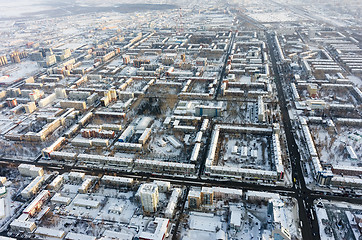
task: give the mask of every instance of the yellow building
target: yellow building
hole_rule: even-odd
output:
[[[318,88],[317,84],[309,84],[307,88],[308,92],[310,96],[315,97],[315,96],[317,93]]]
[[[200,207],[201,203],[201,192],[197,190],[190,190],[188,196],[188,202],[189,208],[193,208],[196,209]]]
[[[157,207],[159,200],[159,196],[158,187],[156,184],[152,183],[147,183],[149,184],[145,184],[141,185],[139,192],[143,210],[146,213],[152,213],[157,211]]]
[[[214,195],[213,188],[207,187],[202,187],[201,194],[201,198],[203,206],[204,205],[212,205],[213,203],[213,199]]]

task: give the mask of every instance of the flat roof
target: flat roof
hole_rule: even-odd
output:
[[[169,223],[169,219],[161,218],[156,217],[154,221],[152,221],[156,224],[157,224],[155,231],[153,232],[142,231],[139,236],[140,239],[148,239],[159,240],[163,240],[164,238],[165,233],[166,235],[168,225]]]
[[[230,217],[230,224],[235,226],[239,226],[240,228],[241,224],[241,221],[242,213],[241,209],[235,208],[237,207],[230,207],[231,214]]]
[[[70,240],[96,240],[96,237],[92,236],[84,235],[86,234],[72,233],[71,232],[66,235],[65,239]]]
[[[105,230],[103,234],[103,237],[106,237],[111,239],[126,240],[132,240],[134,236],[134,235],[130,233],[118,232],[107,230]]]
[[[60,238],[64,237],[65,233],[64,231],[48,228],[42,227],[38,227],[35,233],[39,235],[42,235],[52,237]]]

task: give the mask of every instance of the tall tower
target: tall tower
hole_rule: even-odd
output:
[[[143,211],[146,213],[152,213],[157,211],[157,205],[159,201],[159,196],[158,187],[156,184],[152,183],[149,183],[141,185],[140,193],[140,197],[142,205]]]

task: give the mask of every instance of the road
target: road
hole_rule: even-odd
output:
[[[243,182],[231,180],[208,178],[191,177],[172,175],[167,175],[141,172],[137,173],[132,173],[115,169],[110,169],[106,171],[103,169],[90,169],[86,167],[70,166],[61,167],[57,166],[52,166],[46,163],[38,163],[37,165],[41,166],[46,170],[53,171],[57,171],[61,174],[71,171],[80,171],[90,175],[97,176],[105,174],[126,177],[130,177],[140,181],[157,180],[169,181],[173,184],[186,186],[188,190],[190,186],[202,187],[205,186],[214,186],[231,188],[240,189],[244,191],[247,190],[267,192],[277,193],[283,196],[289,196],[298,199],[299,212],[303,211],[305,215],[301,219],[303,222],[303,231],[304,233],[307,226],[308,227],[306,223],[309,222],[306,211],[312,207],[314,199],[320,199],[340,201],[356,204],[362,204],[362,198],[348,198],[341,196],[326,195],[322,192],[312,191],[307,191],[300,196],[301,192],[296,190],[296,188],[291,188],[282,186],[268,185],[262,185],[254,183]],[[3,164],[5,166],[11,164],[14,166],[23,163],[29,163],[29,161],[21,161],[8,159],[0,159],[0,168]],[[180,206],[184,206],[188,195],[184,195]],[[306,204],[308,204],[308,208],[304,207],[304,202],[307,198]],[[6,229],[0,235],[6,236]],[[317,238],[304,238],[305,234],[303,234],[303,239],[319,239]],[[178,228],[179,223],[180,219],[178,219],[176,223]],[[181,214],[184,210],[184,207],[181,207]],[[175,233],[177,233],[177,229],[175,226]],[[316,219],[315,214],[313,219]]]
[[[219,96],[221,89],[222,82],[225,76],[225,73],[230,54],[231,54],[235,38],[235,34],[237,33],[232,33],[232,35],[229,43],[227,52],[225,56],[223,66],[221,72],[219,76],[218,86],[215,93],[214,100],[217,100],[218,95]]]
[[[270,34],[267,34],[267,40],[270,52],[275,81],[277,88],[279,103],[288,147],[291,160],[292,172],[292,179],[297,180],[293,182],[293,188],[296,198],[298,202],[299,214],[300,221],[303,222],[302,233],[304,239],[320,239],[318,222],[315,211],[313,207],[313,199],[310,195],[310,190],[306,186],[301,165],[301,159],[292,129],[290,118],[285,97],[281,80],[282,80],[278,68],[275,54],[274,49],[276,49],[275,45]],[[312,217],[310,216],[311,212],[314,216]]]
[[[284,196],[297,197],[298,195],[294,188],[272,185],[264,185],[256,183],[238,181],[230,179],[219,179],[203,177],[202,178],[185,176],[153,173],[145,172],[134,172],[124,171],[114,168],[105,170],[101,168],[96,168],[90,169],[86,167],[74,166],[66,166],[62,167],[56,166],[52,166],[46,163],[39,163],[35,165],[42,166],[45,170],[54,171],[58,171],[60,174],[72,171],[77,171],[86,173],[88,175],[98,176],[103,174],[116,176],[133,178],[140,181],[151,180],[160,180],[169,181],[174,184],[178,185],[203,187],[204,186],[213,186],[226,187],[238,189],[257,191],[262,191],[278,193]],[[319,199],[343,201],[356,204],[362,204],[362,198],[345,197],[342,195],[325,195],[324,192],[307,190],[311,199]],[[23,163],[30,163],[32,162],[6,159],[0,159],[0,165],[7,165],[11,164],[16,165]]]

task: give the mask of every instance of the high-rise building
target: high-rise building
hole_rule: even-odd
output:
[[[8,98],[7,97],[6,102],[8,106],[8,107],[12,108],[17,106],[17,102],[16,98]]]
[[[157,205],[159,201],[159,196],[158,187],[156,184],[152,183],[149,183],[141,185],[140,193],[140,197],[142,205],[143,211],[147,213],[149,213],[156,212],[157,208]]]
[[[20,63],[20,57],[18,52],[15,52],[11,54],[10,57],[12,63]]]
[[[307,87],[308,92],[310,95],[310,96],[314,98],[316,96],[318,89],[318,85],[316,84],[309,84]]]
[[[6,56],[4,55],[5,56],[1,56],[0,59],[0,66],[6,65],[8,62]]]
[[[30,113],[29,114],[35,111],[36,110],[36,106],[35,102],[28,102],[28,104],[24,105],[24,106],[26,113]]]
[[[213,203],[213,198],[214,192],[213,194],[213,189],[208,187],[202,187],[201,194],[202,204],[207,205],[212,205]]]
[[[191,189],[189,192],[188,196],[188,200],[189,208],[199,209],[198,208],[200,207],[201,203],[201,192],[198,190]]]

